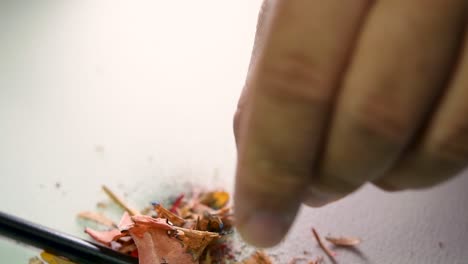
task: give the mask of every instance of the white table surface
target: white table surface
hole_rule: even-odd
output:
[[[75,214],[82,210],[94,210],[96,202],[106,199],[99,186],[104,183],[119,192],[125,193],[132,204],[142,207],[150,200],[163,197],[190,182],[232,189],[235,155],[231,121],[237,98],[244,81],[253,39],[259,0],[221,1],[217,0],[189,1],[44,1],[33,4],[0,4],[0,186],[0,210],[85,238],[81,226],[76,223]],[[364,241],[357,251],[338,250],[340,263],[468,263],[468,174],[428,191],[389,194],[368,186],[344,200],[320,209],[304,208],[285,242],[272,250],[278,257],[278,263],[285,263],[293,256],[301,256],[306,249],[314,255],[323,255],[311,236],[310,229],[313,225],[324,234],[360,236]],[[5,240],[0,240],[0,263],[24,263],[38,252]]]

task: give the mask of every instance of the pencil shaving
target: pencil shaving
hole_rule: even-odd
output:
[[[351,237],[334,237],[326,236],[325,239],[336,246],[351,247],[358,245],[362,242],[361,241],[359,238]]]
[[[132,216],[141,214],[139,212],[139,211],[132,208],[127,204],[125,203],[123,199],[118,196],[106,186],[104,185],[103,184],[102,188],[105,193],[117,204],[129,213]]]
[[[336,262],[335,258],[336,254],[336,253],[329,249],[323,242],[320,236],[314,227],[313,229],[312,227],[312,232],[317,242],[324,252],[329,256],[332,261]]]
[[[118,225],[114,226],[111,230],[99,231],[88,228],[84,229],[94,240],[117,251],[137,257],[140,264],[171,263],[189,264],[202,263],[231,263],[226,261],[234,258],[224,236],[229,234],[232,227],[232,219],[230,208],[226,206],[228,199],[226,192],[205,192],[187,197],[183,194],[179,195],[170,206],[171,210],[167,209],[160,203],[154,201],[152,210],[157,216],[144,215],[128,206],[122,199],[104,185],[103,189],[109,197],[125,210]],[[207,205],[200,203],[201,197]]]
[[[117,226],[113,221],[102,214],[88,211],[85,211],[81,212],[77,215],[79,219],[80,218],[85,220],[89,220],[102,225],[109,227],[115,227]]]

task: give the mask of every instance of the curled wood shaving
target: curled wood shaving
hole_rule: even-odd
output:
[[[322,249],[330,258],[333,262],[336,262],[335,258],[336,254],[336,253],[331,250],[327,247],[326,247],[317,231],[316,230],[315,228],[312,228],[312,232],[317,242]]]
[[[129,232],[135,242],[141,257],[141,264],[150,264],[153,256],[159,256],[159,258],[165,258],[170,263],[197,263],[201,255],[207,246],[215,239],[221,236],[217,233],[187,229],[170,225],[162,218],[154,218],[147,216],[140,215],[131,217],[134,224],[129,230]]]
[[[77,216],[82,219],[88,220],[110,227],[115,227],[117,226],[113,221],[102,214],[88,211],[83,211],[85,212],[80,212]]]
[[[221,231],[224,227],[224,225],[220,217],[216,216],[217,215],[212,215],[206,212],[202,216],[197,218],[196,227],[197,230],[206,231],[217,231],[215,232]]]
[[[226,192],[211,192],[203,196],[205,204],[199,202],[199,193],[184,200],[184,195],[180,195],[173,205],[174,212],[165,208],[159,204],[155,203],[152,208],[148,208],[146,213],[152,215],[145,215],[127,205],[124,200],[111,191],[106,185],[101,187],[112,200],[125,210],[118,225],[113,224],[113,229],[105,231],[98,231],[88,228],[84,229],[94,240],[115,250],[138,257],[141,264],[170,263],[193,264],[201,262],[205,264],[218,263],[226,258],[232,260],[234,259],[229,245],[223,238],[229,231],[232,226],[233,218],[230,212],[231,208],[226,206],[229,197]],[[253,262],[246,262],[253,264],[271,264],[267,256],[260,253],[253,256]]]
[[[350,247],[355,246],[361,243],[361,241],[359,238],[351,237],[332,237],[328,236],[324,238],[336,246],[341,246]]]
[[[183,243],[191,253],[194,259],[198,259],[203,252],[203,251],[213,239],[219,238],[220,236],[218,233],[203,231],[188,229],[180,227],[174,227],[175,230],[179,231],[179,237]]]
[[[105,193],[116,203],[130,214],[131,216],[138,215],[140,214],[138,210],[132,208],[125,203],[123,199],[118,196],[107,187],[108,186],[103,185],[102,188]]]
[[[129,233],[132,237],[138,250],[138,258],[140,264],[159,264],[163,263],[174,264],[178,263],[185,264],[195,264],[199,262],[191,257],[193,255],[186,253],[186,247],[180,243],[180,241],[174,237],[168,235],[167,231],[156,226],[146,225],[141,225],[137,223],[129,231]]]
[[[173,224],[180,227],[184,225],[185,224],[185,220],[169,210],[165,208],[160,204],[158,203],[153,203],[154,209],[157,213],[159,218],[163,218],[167,219]]]

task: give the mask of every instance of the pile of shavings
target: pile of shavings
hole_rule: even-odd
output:
[[[251,255],[241,261],[237,261],[234,252],[230,235],[234,232],[234,221],[231,208],[228,204],[230,197],[226,191],[195,191],[188,194],[181,194],[174,199],[166,209],[161,203],[153,202],[150,207],[145,208],[141,212],[129,206],[126,202],[107,187],[103,185],[104,192],[125,211],[118,224],[102,213],[88,211],[80,212],[78,218],[88,220],[101,227],[97,230],[86,226],[85,231],[92,239],[101,244],[121,253],[130,255],[138,258],[139,264],[265,264],[273,264],[271,257],[261,250],[254,251]],[[30,259],[29,264],[41,264],[45,262],[51,264],[75,264],[59,256],[55,256],[47,252],[41,252],[41,258],[35,257]],[[356,246],[360,243],[360,239],[347,237],[326,237],[327,241],[338,247],[351,247]],[[319,245],[333,263],[336,263],[336,253],[327,247],[316,230],[312,228],[313,233]],[[309,264],[323,264],[325,260],[321,255],[313,259],[305,257],[293,257],[288,264],[293,264],[305,261]]]
[[[82,212],[77,216],[108,226],[107,230],[95,230],[89,227],[85,228],[85,232],[96,241],[117,251],[137,257],[140,264],[179,263],[183,264],[200,263],[206,264],[227,263],[235,258],[230,251],[228,235],[232,233],[233,227],[233,217],[229,205],[229,194],[224,191],[205,191],[193,192],[189,195],[183,194],[179,195],[167,209],[159,202],[153,202],[151,207],[140,212],[130,207],[107,187],[103,186],[103,190],[118,204],[125,210],[119,223],[115,224],[104,215],[91,212]]]

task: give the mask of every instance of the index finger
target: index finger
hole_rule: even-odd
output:
[[[322,135],[331,107],[331,103],[348,59],[362,19],[371,1],[366,0],[354,1],[342,1],[279,0],[268,2],[269,6],[263,17],[261,38],[255,42],[259,47],[256,51],[247,82],[248,90],[238,121],[238,159],[235,200],[235,213],[239,231],[246,241],[258,246],[271,246],[277,244],[285,235],[294,219],[300,205],[305,188],[312,176],[314,161],[321,143]]]

